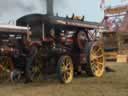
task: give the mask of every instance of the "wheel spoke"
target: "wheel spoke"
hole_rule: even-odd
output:
[[[61,72],[65,72],[65,63],[63,61],[61,68]]]
[[[97,70],[97,66],[98,65],[94,64],[91,66],[96,70]]]
[[[91,53],[91,60],[98,59],[104,56],[103,54],[99,55],[99,56],[93,53],[92,55]]]
[[[67,69],[71,70],[72,68],[72,63],[68,64],[67,67],[66,65]]]
[[[95,64],[95,60],[93,60],[92,59],[91,64]]]
[[[102,53],[100,56],[96,56],[96,58],[101,58],[102,56],[102,59],[104,55]]]
[[[91,58],[89,59],[94,60],[95,60],[97,56],[95,54],[91,54]]]
[[[97,70],[97,65],[96,64],[92,64],[92,71],[95,73]]]
[[[97,53],[103,50],[101,49],[103,48],[98,48],[95,53]]]
[[[91,61],[92,70],[93,68],[96,69],[97,67],[97,65],[95,60]]]
[[[91,50],[91,55],[94,55],[95,57],[96,54],[94,50]]]
[[[71,61],[68,57],[66,60],[66,64],[70,65],[71,63]]]
[[[66,67],[67,63],[67,59],[64,60],[64,64]]]
[[[101,71],[103,67],[103,65],[98,65],[98,67]]]
[[[92,53],[90,54],[95,56],[100,55],[98,54],[97,53],[101,50],[95,51],[94,50],[91,52]],[[100,54],[103,54],[102,51]],[[98,48],[102,50],[101,51],[103,50],[100,48]]]
[[[66,73],[69,78],[71,74],[71,73],[70,69],[69,71],[68,69]]]
[[[68,80],[68,76],[69,77],[67,73],[68,72],[64,72],[63,74],[64,78],[64,80]]]
[[[103,62],[98,62],[99,61],[95,62],[98,64],[96,65],[103,65]]]

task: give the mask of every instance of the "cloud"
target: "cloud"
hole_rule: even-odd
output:
[[[19,18],[24,15],[34,13],[41,13],[45,14],[46,12],[46,0],[0,0],[0,23],[3,22],[9,22],[10,20],[14,20],[13,21],[17,19],[18,18]],[[58,13],[60,17],[61,16],[65,16],[67,15],[71,16],[74,12],[76,16],[77,15],[81,16],[84,15],[86,19],[87,16],[87,20],[89,18],[91,20],[100,20],[102,15],[100,11],[99,11],[97,7],[98,7],[97,2],[99,2],[99,0],[96,0],[95,3],[92,3],[92,0],[54,0],[54,14]],[[99,15],[101,16],[94,16],[95,14]]]
[[[10,20],[15,20],[20,17],[26,14],[35,13],[46,13],[46,7],[45,0],[0,0],[0,22],[8,22]]]

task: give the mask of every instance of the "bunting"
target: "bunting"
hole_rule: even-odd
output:
[[[103,9],[105,8],[105,0],[101,0],[100,4],[100,8]]]
[[[100,7],[101,9],[105,9],[105,6],[106,2],[111,2],[111,0],[101,0],[100,3]]]

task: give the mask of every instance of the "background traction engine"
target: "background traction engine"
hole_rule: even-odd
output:
[[[18,81],[24,78],[25,81],[30,81],[31,79],[28,74],[32,71],[31,70],[30,66],[27,66],[31,63],[32,65],[32,60],[29,59],[31,59],[33,55],[29,54],[33,51],[32,50],[31,46],[28,45],[30,45],[29,38],[30,40],[29,36],[30,34],[29,28],[25,27],[13,26],[0,25],[0,76],[2,77],[6,75],[2,73],[9,73],[8,76],[9,74],[9,79],[13,81]]]

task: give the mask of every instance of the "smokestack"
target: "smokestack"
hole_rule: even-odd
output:
[[[48,15],[53,16],[54,14],[53,1],[54,0],[46,0],[47,4],[47,13]]]

